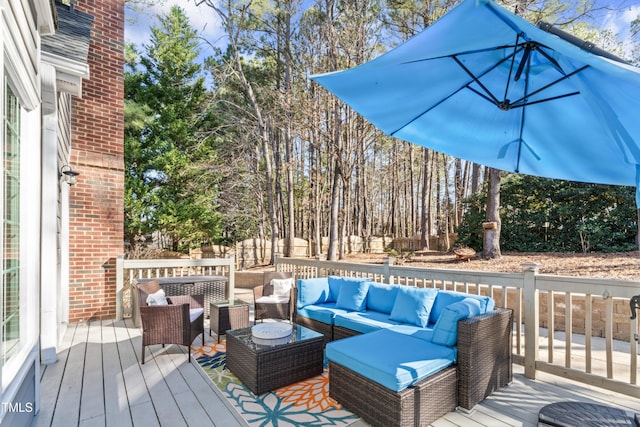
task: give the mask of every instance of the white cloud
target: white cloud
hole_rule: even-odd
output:
[[[131,42],[139,46],[148,43],[150,38],[150,27],[158,23],[156,17],[161,14],[165,14],[169,12],[172,6],[176,5],[181,7],[185,12],[189,20],[192,27],[206,40],[210,43],[215,45],[219,43],[220,39],[224,34],[220,26],[218,17],[213,10],[204,4],[196,6],[193,0],[188,1],[182,0],[167,0],[161,5],[156,5],[148,7],[142,12],[138,13],[134,13],[127,9],[127,20],[125,26],[125,38],[127,42]],[[207,49],[203,43],[203,50]],[[129,22],[132,20],[128,18],[133,18],[133,23]]]
[[[640,16],[640,4],[634,4],[636,5],[631,5],[621,10],[613,11],[608,12],[604,17],[600,27],[609,30],[614,34],[618,36],[618,39],[622,41],[625,50],[631,49],[630,48],[631,43],[629,29],[630,31],[630,25],[632,21]]]

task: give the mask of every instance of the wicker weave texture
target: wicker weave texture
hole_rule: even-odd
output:
[[[275,319],[291,320],[291,303],[294,299],[294,292],[292,288],[289,299],[288,303],[264,303],[256,302],[261,296],[268,296],[273,294],[273,287],[271,284],[271,279],[288,279],[293,277],[291,272],[263,272],[263,284],[254,288],[253,290],[254,298],[254,320]]]
[[[323,371],[323,338],[319,337],[311,339],[254,351],[232,334],[227,334],[227,345],[226,362],[228,369],[232,372],[256,395],[260,395],[266,392],[315,376],[320,375]]]
[[[178,344],[190,347],[194,340],[201,334],[204,345],[204,314],[200,315],[195,321],[191,322],[189,308],[203,308],[204,295],[188,295],[186,296],[173,296],[168,298],[170,305],[162,306],[147,306],[145,302],[139,307],[143,332],[142,337],[142,363],[145,363],[145,346],[159,344]]]
[[[204,295],[204,300],[205,316],[210,317],[210,303],[216,301],[222,301],[227,299],[226,292],[226,279],[217,281],[203,282],[199,282],[184,284],[160,284],[161,287],[167,296],[186,295]]]
[[[213,331],[217,336],[219,343],[220,336],[226,333],[227,330],[249,327],[249,304],[231,305],[219,306],[212,303],[210,305],[210,335]]]
[[[330,384],[329,388],[331,397],[375,427],[390,427],[394,426],[411,427],[418,425],[428,425],[456,407],[456,367],[447,368],[412,386],[396,392],[368,379],[341,365],[330,362],[329,369]]]
[[[334,325],[333,328],[333,340],[338,340],[351,337],[353,336],[360,335],[361,333],[357,331],[343,327]]]
[[[459,405],[466,409],[471,409],[494,391],[509,384],[512,380],[512,325],[513,313],[511,309],[498,308],[491,312],[460,321],[458,325],[458,362],[459,378],[458,395]]]
[[[324,340],[325,344],[331,342],[333,339],[333,325],[327,324],[313,319],[298,315],[295,312],[293,322],[301,325],[320,333],[324,336]]]

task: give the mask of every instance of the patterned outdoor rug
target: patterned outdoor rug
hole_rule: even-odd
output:
[[[224,342],[192,347],[194,356],[197,360],[200,366],[213,382],[250,426],[346,426],[358,420],[357,416],[341,407],[342,406],[328,396],[329,388],[328,373],[326,368],[323,374],[276,390],[257,397],[244,386],[238,378],[226,368],[225,355],[226,347]]]

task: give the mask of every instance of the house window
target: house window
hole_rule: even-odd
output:
[[[4,154],[3,173],[3,234],[2,307],[2,362],[6,362],[19,347],[20,341],[20,178],[20,103],[9,86],[5,81],[4,94],[4,143],[3,150]]]

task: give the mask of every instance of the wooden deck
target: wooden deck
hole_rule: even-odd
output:
[[[64,338],[64,345],[55,364],[42,366],[41,389],[41,407],[33,426],[190,426],[201,427],[210,426],[229,427],[246,425],[197,366],[187,362],[186,348],[174,345],[149,347],[145,365],[140,364],[140,332],[128,321],[100,321],[70,325]],[[452,412],[434,423],[433,427],[468,426],[536,426],[538,410],[547,403],[566,400],[574,400],[611,405],[630,411],[640,412],[640,399],[635,399],[542,373],[536,381],[523,377],[521,367],[514,365],[514,380],[511,385],[494,394],[468,413],[461,411]],[[363,422],[355,422],[354,427],[365,426]]]

